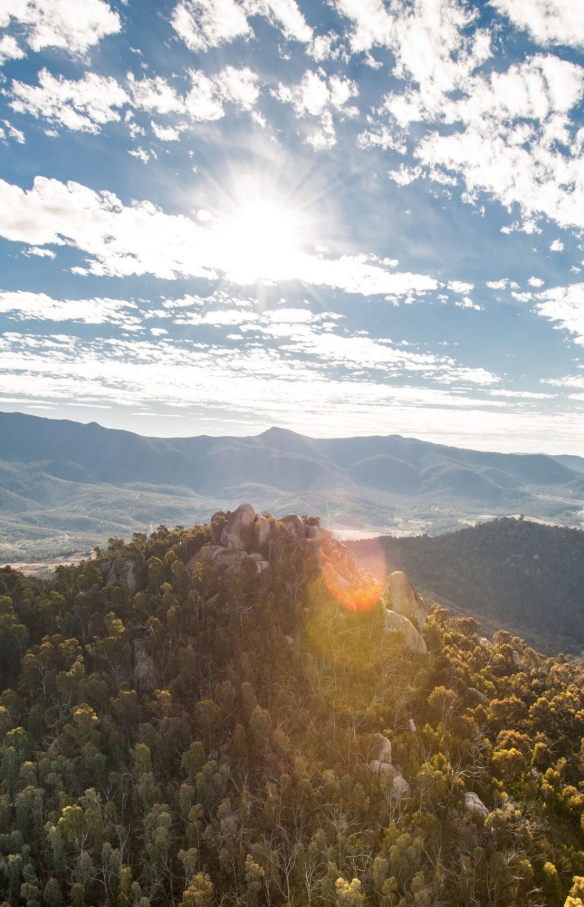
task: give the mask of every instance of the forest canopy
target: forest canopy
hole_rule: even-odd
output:
[[[235,571],[199,557],[218,526],[165,527],[127,542],[114,538],[94,559],[57,570],[54,581],[32,580],[8,568],[0,570],[0,901],[11,907],[142,907],[238,905],[249,907],[417,907],[472,905],[580,907],[584,901],[584,669],[574,658],[547,658],[504,630],[487,642],[474,618],[456,618],[434,604],[424,627],[427,655],[406,655],[399,634],[384,634],[381,601],[368,611],[350,612],[331,597],[309,548],[293,543],[279,522],[269,517],[273,540],[261,553],[270,569],[259,570],[248,559]]]

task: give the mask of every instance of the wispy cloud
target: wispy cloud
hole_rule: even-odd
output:
[[[95,325],[109,323],[119,325],[128,329],[133,328],[141,322],[131,313],[138,308],[135,303],[125,300],[102,298],[56,300],[43,293],[36,293],[21,291],[0,291],[0,313],[7,314],[18,320],[31,320],[60,322],[69,321]]]

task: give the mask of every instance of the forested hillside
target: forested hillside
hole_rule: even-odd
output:
[[[262,561],[226,549],[229,568],[205,559],[213,527],[167,529],[112,542],[95,560],[60,569],[54,582],[41,583],[6,568],[0,572],[2,694],[0,698],[0,899],[14,907],[106,907],[209,907],[221,904],[357,907],[430,907],[434,905],[536,905],[580,907],[584,896],[584,749],[584,672],[577,662],[547,659],[503,631],[486,645],[473,619],[451,619],[445,609],[435,606],[425,624],[426,655],[404,655],[399,633],[384,634],[381,603],[368,612],[348,612],[328,594],[310,546],[297,544],[270,518],[271,541]]]
[[[531,644],[550,654],[561,651],[579,653],[584,649],[584,531],[540,525],[529,520],[506,518],[492,521],[434,538],[424,536],[400,539],[387,537],[379,540],[391,569],[404,569],[419,588],[497,628],[503,626],[529,640]],[[354,550],[366,550],[364,543],[351,543]]]

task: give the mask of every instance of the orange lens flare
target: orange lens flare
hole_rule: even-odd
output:
[[[373,539],[366,545],[360,544],[359,558],[352,550],[340,545],[333,540],[324,539],[319,549],[319,564],[323,578],[331,595],[348,610],[361,612],[371,610],[377,603],[383,594],[386,576],[385,558],[377,541]]]

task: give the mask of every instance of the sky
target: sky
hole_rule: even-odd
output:
[[[170,0],[4,0],[0,6],[0,409],[88,422],[160,436],[257,434],[273,425],[321,438],[396,433],[475,449],[584,454],[584,4],[579,0]]]

